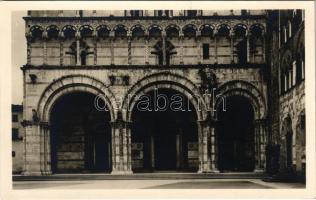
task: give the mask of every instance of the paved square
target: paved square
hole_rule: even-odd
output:
[[[269,183],[256,179],[243,180],[223,179],[182,179],[178,180],[92,180],[84,181],[86,180],[78,181],[80,180],[72,181],[17,181],[13,182],[13,189],[80,189],[274,189],[297,188],[304,188],[306,185],[299,183]]]

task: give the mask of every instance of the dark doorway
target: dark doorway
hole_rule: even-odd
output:
[[[247,171],[253,171],[255,167],[254,140],[254,127],[253,123],[254,119],[254,112],[251,104],[247,98],[239,96],[234,96],[226,98],[226,111],[223,112],[222,105],[219,106],[217,111],[218,113],[218,124],[217,128],[218,146],[218,167],[221,172],[230,171],[236,171],[240,172]]]
[[[111,135],[111,131],[109,123],[110,119],[110,114],[106,111],[98,111],[94,106],[94,102],[95,96],[89,93],[78,92],[65,95],[58,99],[53,108],[51,114],[51,134],[52,170],[54,173],[97,172],[105,172],[111,170],[110,147]],[[104,103],[100,101],[100,106],[103,107]]]
[[[292,148],[293,146],[293,136],[292,132],[288,132],[286,135],[286,154],[287,168],[290,172],[291,171],[293,162],[292,160],[293,152]],[[290,129],[292,128],[290,127],[289,127]]]
[[[167,116],[171,116],[173,114],[167,114],[165,115],[161,113],[159,113],[162,118],[160,119],[163,119],[167,117],[170,119],[166,120],[159,120],[156,126],[155,125],[154,136],[154,151],[155,165],[155,169],[160,170],[176,170],[177,168],[177,152],[176,139],[177,127],[173,125],[171,119]]]
[[[196,112],[192,104],[188,102],[188,98],[170,89],[161,89],[149,92],[146,96],[150,98],[150,110],[145,111],[139,109],[136,104],[133,110],[132,117],[133,124],[132,131],[132,149],[133,171],[164,171],[168,170],[187,171],[196,171],[198,167],[198,150],[197,146],[198,138],[196,120],[197,122]],[[168,105],[165,110],[155,109],[155,98],[158,97],[157,104],[160,108],[164,105],[164,101],[158,96],[164,96],[168,101]],[[183,105],[177,104],[170,105],[175,99],[176,94],[178,96],[177,100],[183,99]],[[174,107],[181,108],[181,110],[173,109]]]

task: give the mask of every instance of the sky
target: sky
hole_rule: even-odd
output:
[[[12,84],[12,104],[22,104],[23,98],[23,73],[21,69],[19,68],[22,67],[25,63],[26,65],[26,55],[27,57],[26,49],[25,28],[25,24],[23,18],[21,18],[27,15],[27,11],[14,11],[16,12],[12,12],[12,32],[11,30],[12,36],[12,71],[12,80],[11,78]]]

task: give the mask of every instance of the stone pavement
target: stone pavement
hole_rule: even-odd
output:
[[[301,189],[305,187],[305,185],[301,183],[287,183],[265,182],[259,179],[182,179],[164,180],[155,179],[151,180],[80,180],[70,181],[66,180],[62,181],[13,181],[13,189],[272,189],[299,188]]]

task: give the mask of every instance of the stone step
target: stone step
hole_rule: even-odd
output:
[[[164,179],[168,180],[177,179],[261,179],[267,176],[263,173],[259,172],[244,172],[240,173],[235,172],[227,173],[188,173],[166,172],[157,172],[152,173],[136,173],[128,175],[120,175],[104,174],[100,173],[96,174],[55,174],[47,176],[33,176],[13,175],[13,181],[47,181],[51,180],[52,181],[56,180],[60,181],[64,180],[66,181],[81,180],[152,180],[150,179],[157,180]]]

